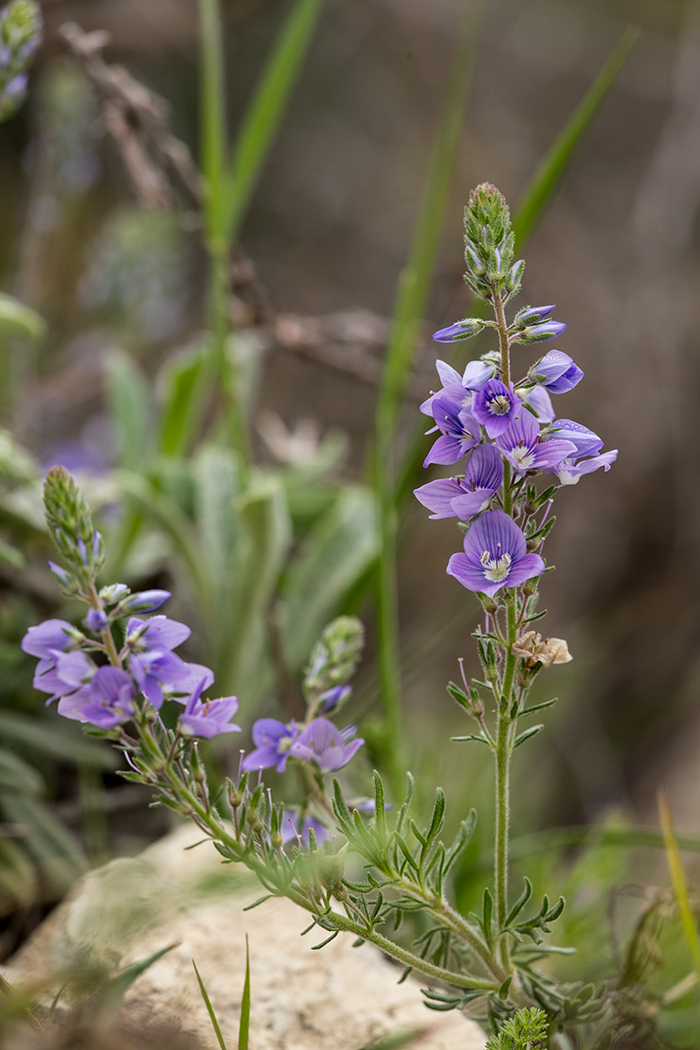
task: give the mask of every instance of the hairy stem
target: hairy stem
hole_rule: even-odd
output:
[[[497,327],[499,338],[501,361],[500,369],[503,381],[509,387],[511,380],[510,370],[509,341],[506,320],[502,301],[496,285],[491,286],[493,304],[497,323]]]

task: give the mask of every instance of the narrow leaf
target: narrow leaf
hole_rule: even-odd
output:
[[[202,997],[208,1013],[221,1050],[227,1050],[223,1037],[219,1023],[202,979],[197,968],[196,964],[193,959],[193,965]],[[241,1015],[241,1024],[243,1019]]]
[[[700,944],[695,917],[690,904],[686,879],[680,856],[670,805],[666,791],[660,790],[658,797],[659,816],[665,843],[667,858],[675,896],[678,905],[682,927],[696,974],[700,983]]]
[[[541,723],[528,729],[523,732],[516,737],[513,743],[513,748],[520,746],[523,742],[537,734],[544,727]]]
[[[324,0],[296,0],[269,58],[239,130],[231,162],[224,171],[222,189],[222,216],[226,238],[236,237],[253,192],[299,75]]]
[[[250,1022],[251,992],[250,976],[249,947],[248,936],[246,933],[246,967],[243,994],[241,1004],[241,1016],[239,1030],[238,1050],[248,1050]]]
[[[559,185],[582,139],[615,81],[639,35],[640,29],[635,26],[629,26],[603,68],[545,156],[542,160],[524,191],[515,213],[513,227],[517,243],[527,239]]]
[[[105,991],[106,995],[118,1001],[122,999],[127,990],[136,980],[140,976],[162,957],[178,946],[179,941],[161,949],[146,958],[131,965],[115,976],[107,985]]]

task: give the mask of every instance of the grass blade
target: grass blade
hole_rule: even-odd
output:
[[[581,141],[611,88],[614,84],[640,33],[638,26],[629,25],[603,68],[539,165],[526,187],[516,208],[513,226],[516,238],[516,245],[522,246],[522,242],[527,239],[559,185]]]
[[[251,999],[250,980],[249,949],[248,936],[246,933],[246,966],[244,986],[241,1007],[241,1015],[239,1029],[239,1033],[238,1050],[248,1050],[250,1018],[250,1005]]]
[[[225,1042],[214,1010],[202,979],[197,968],[196,964],[193,959],[193,965],[199,986],[201,994],[217,1038],[221,1050],[227,1050]]]
[[[243,120],[230,163],[224,171],[222,189],[222,217],[228,237],[232,238],[236,236],[263,166],[295,85],[322,7],[323,0],[296,0],[265,67]]]
[[[392,748],[392,779],[395,788],[402,774],[400,756],[401,725],[396,564],[396,488],[393,465],[393,445],[397,421],[407,381],[412,369],[420,323],[424,313],[435,263],[462,126],[463,114],[471,78],[476,30],[475,3],[466,3],[442,113],[432,153],[430,168],[408,263],[400,277],[391,331],[376,408],[374,476],[379,514],[381,543],[378,571],[379,670],[384,704],[386,737]]]
[[[679,909],[682,926],[697,977],[700,982],[700,943],[695,919],[689,902],[687,885],[678,847],[669,800],[665,791],[659,790],[658,800],[659,815],[673,887]]]

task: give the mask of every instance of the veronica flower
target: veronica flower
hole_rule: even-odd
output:
[[[542,441],[539,425],[530,412],[523,408],[511,422],[506,431],[496,439],[496,444],[506,458],[521,475],[530,470],[540,470],[556,466],[568,456],[576,452],[576,447],[572,442],[560,439]]]
[[[341,731],[330,721],[322,716],[313,720],[301,733],[289,750],[290,757],[316,763],[322,773],[333,771],[341,768],[347,764],[364,742],[361,738],[349,741],[356,731],[356,727],[350,725]]]
[[[139,688],[157,710],[161,707],[164,699],[163,685],[169,687],[170,692],[190,693],[193,687],[191,667],[171,651],[189,637],[191,630],[185,625],[161,615],[144,621],[134,617],[127,622],[126,645],[130,653],[130,669]]]
[[[49,659],[52,650],[66,650],[76,640],[76,631],[69,623],[60,619],[50,619],[38,625],[30,627],[21,642],[21,649],[26,653],[41,659]]]
[[[65,653],[58,650],[52,650],[50,660],[41,660],[37,667],[33,682],[34,687],[41,691],[51,693],[47,705],[53,701],[78,691],[89,682],[96,670],[94,665],[83,652],[75,651]]]
[[[489,444],[483,444],[476,447],[470,455],[465,471],[465,478],[443,479],[431,482],[415,490],[414,494],[423,505],[433,512],[430,518],[444,518],[456,516],[465,520],[485,509],[493,496],[502,485],[504,470],[501,456],[494,446]]]
[[[553,394],[559,394],[567,392],[574,388],[584,376],[583,371],[575,364],[570,356],[558,350],[552,350],[543,357],[530,371],[535,375],[544,377],[541,381],[542,385]]]
[[[618,450],[612,450],[590,458],[582,459],[576,457],[566,458],[555,468],[550,471],[556,474],[561,485],[572,485],[577,484],[581,476],[595,471],[603,467],[607,473],[612,464],[617,458]]]
[[[275,766],[278,773],[284,772],[290,749],[295,739],[299,736],[300,728],[293,722],[286,724],[272,718],[263,718],[256,721],[253,726],[252,733],[253,741],[256,745],[256,749],[244,758],[242,766],[243,770],[256,770]]]
[[[484,323],[478,319],[474,318],[467,318],[452,325],[438,331],[433,334],[432,339],[439,342],[452,342],[469,338],[475,335],[484,327]]]
[[[200,682],[187,701],[184,712],[180,715],[179,727],[182,734],[188,736],[198,736],[210,739],[220,734],[241,731],[240,727],[230,721],[238,708],[238,699],[234,696],[202,701],[200,696],[210,683],[207,675]]]
[[[503,586],[512,587],[544,572],[545,566],[541,556],[527,552],[527,542],[523,532],[508,515],[499,510],[483,513],[470,527],[464,538],[464,553],[453,554],[448,564],[447,573],[454,576],[465,588],[492,596]]]
[[[85,722],[89,722],[103,729],[110,729],[132,717],[134,712],[133,703],[135,689],[131,676],[121,669],[113,666],[103,666],[96,670],[89,684],[71,695],[61,698],[57,711],[63,716]]]
[[[437,427],[441,432],[441,436],[436,440],[422,465],[427,466],[432,463],[453,464],[463,457],[467,451],[478,443],[479,424],[470,410],[466,407],[460,408],[459,404],[444,395],[433,399],[432,410]]]
[[[575,445],[577,456],[592,455],[601,451],[604,441],[595,433],[581,424],[567,419],[553,420],[548,432],[555,437],[570,441]]]
[[[499,379],[494,378],[489,380],[474,394],[472,402],[472,412],[474,417],[484,426],[489,437],[494,438],[506,430],[510,422],[522,404],[521,399],[516,396],[512,387],[508,387]]]
[[[442,384],[442,389],[434,393],[420,405],[420,410],[424,415],[433,416],[432,406],[435,399],[444,395],[457,402],[460,408],[470,406],[472,398],[472,392],[480,388],[486,381],[494,376],[495,370],[495,365],[479,360],[473,360],[468,363],[462,376],[451,366],[442,360],[436,360],[436,369]]]

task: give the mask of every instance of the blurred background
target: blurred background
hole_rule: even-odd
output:
[[[542,633],[566,638],[575,660],[538,679],[538,699],[561,698],[516,774],[514,833],[591,823],[623,812],[631,822],[655,823],[656,788],[668,785],[678,826],[700,833],[700,487],[698,331],[700,264],[700,3],[677,0],[488,0],[476,22],[473,76],[418,361],[402,413],[398,441],[408,447],[420,402],[434,384],[432,331],[470,313],[469,294],[462,280],[461,212],[471,186],[490,180],[515,204],[535,169],[633,19],[642,32],[528,243],[522,303],[555,304],[569,330],[555,343],[582,367],[587,377],[556,409],[596,431],[620,455],[610,474],[593,474],[560,493],[547,557],[558,567],[541,588],[549,614]],[[215,662],[195,566],[212,548],[195,506],[198,487],[173,453],[202,458],[204,425],[145,466],[156,414],[196,358],[206,322],[206,260],[188,201],[148,200],[127,173],[129,142],[109,134],[109,117],[81,63],[58,32],[66,22],[109,32],[104,61],[119,64],[170,105],[169,129],[198,156],[198,21],[195,0],[44,0],[45,37],[31,73],[28,103],[0,129],[0,286],[44,317],[48,335],[36,342],[12,339],[2,367],[2,423],[43,468],[59,461],[78,472],[122,546],[113,559],[131,583],[167,586],[175,595],[167,613],[196,623],[187,656]],[[291,502],[290,568],[281,567],[282,622],[297,555],[341,490],[360,518],[379,376],[399,274],[407,259],[463,6],[456,0],[328,0],[239,233],[232,307],[241,360],[255,360],[250,426],[255,461],[281,481]],[[450,734],[470,731],[444,689],[462,656],[472,671],[476,602],[443,570],[461,540],[454,521],[432,521],[411,498],[401,509],[399,572],[404,721],[410,763],[430,783],[445,782],[454,821],[471,804],[480,806],[487,841],[492,773],[476,747],[448,742]],[[58,733],[31,686],[32,660],[17,654],[17,641],[37,616],[67,614],[48,577],[30,466],[8,447],[2,522],[14,549],[0,563],[0,737],[12,754],[37,762],[17,719],[32,719]],[[76,847],[60,847],[79,870],[82,852],[132,851],[168,827],[138,787],[124,787],[99,750],[68,761],[75,737],[39,763],[48,814],[59,817]],[[229,131],[232,140],[289,7],[278,0],[223,0]],[[381,699],[375,664],[369,538],[352,571],[330,596],[326,612],[355,611],[368,627],[368,651],[348,711],[370,743]],[[230,669],[217,677],[239,695],[245,730],[260,711],[280,716],[280,676],[249,680]],[[166,505],[148,509],[133,479],[140,472],[198,528],[199,554],[189,562]],[[8,948],[41,902],[29,894],[16,912],[20,873],[8,887]],[[457,368],[489,346],[474,341],[458,345],[451,359]],[[119,488],[139,504],[125,531]],[[227,466],[209,456],[213,490]],[[46,867],[45,843],[29,861]],[[302,666],[313,637],[290,663]],[[23,872],[20,848],[7,862]],[[526,371],[532,353],[518,347]]]

